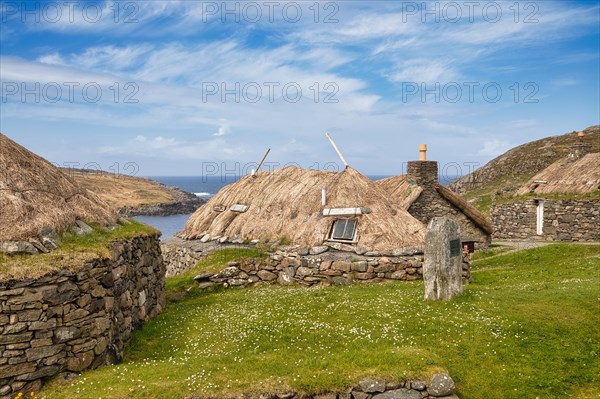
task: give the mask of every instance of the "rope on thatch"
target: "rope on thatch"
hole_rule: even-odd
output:
[[[493,227],[483,214],[461,196],[445,187],[439,184],[435,186],[436,191],[469,218],[484,231],[488,234],[493,234]]]

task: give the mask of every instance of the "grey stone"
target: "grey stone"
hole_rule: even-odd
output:
[[[392,251],[392,256],[411,256],[424,253],[423,249],[418,248],[414,247],[405,247],[403,248],[399,248]]]
[[[353,270],[359,272],[367,272],[368,266],[367,262],[365,261],[360,261],[353,263]]]
[[[54,343],[60,343],[64,342],[78,338],[81,334],[81,330],[76,327],[72,326],[68,327],[63,326],[59,327],[55,330],[54,337]]]
[[[58,242],[59,238],[58,234],[55,229],[49,226],[44,226],[38,230],[38,237],[41,241],[44,238],[48,238],[54,241]]]
[[[279,273],[278,282],[279,284],[284,285],[288,285],[293,284],[296,271],[294,267],[286,267]]]
[[[420,392],[412,389],[401,388],[401,389],[386,391],[386,392],[374,395],[372,399],[421,399],[422,397]]]
[[[222,270],[217,276],[219,278],[230,278],[235,276],[239,274],[239,269],[233,265]]]
[[[209,241],[210,240],[210,236],[209,234],[205,234],[200,240],[200,242],[205,243]]]
[[[298,251],[298,255],[300,256],[304,256],[309,255],[310,251],[310,249],[308,248],[300,248]]]
[[[215,273],[203,273],[194,277],[194,280],[198,282],[208,280],[215,275],[213,274]]]
[[[277,279],[277,275],[269,271],[265,270],[260,270],[257,274],[260,279],[264,281],[272,281],[276,279]]]
[[[369,251],[363,254],[366,256],[369,257],[377,257],[381,256],[381,253],[376,251]]]
[[[220,238],[219,238],[218,242],[222,244],[228,241],[229,237],[228,236],[224,236]]]
[[[369,396],[369,394],[363,392],[357,391],[352,391],[351,396],[352,394],[352,399],[367,399]]]
[[[39,253],[35,246],[31,243],[27,242],[15,241],[0,242],[0,252],[11,254],[27,254],[31,255]]]
[[[296,274],[299,278],[303,278],[309,276],[313,274],[313,270],[307,267],[299,267],[296,272]]]
[[[421,391],[425,390],[426,388],[427,387],[425,382],[420,380],[414,380],[416,381],[412,381],[410,386],[411,388],[416,390]]]
[[[402,270],[394,272],[393,272],[390,277],[391,279],[398,280],[404,280],[406,277],[406,271]]]
[[[446,373],[438,373],[432,377],[427,389],[428,393],[433,396],[445,396],[450,395],[454,393],[456,388],[455,384],[452,378]]]
[[[460,245],[460,229],[459,225],[456,221],[441,217],[435,217],[430,222],[427,228],[425,239],[425,260],[423,270],[423,276],[425,288],[425,294],[424,296],[426,300],[449,300],[462,292],[462,259],[461,252],[456,256],[451,256],[450,242],[458,239]]]
[[[319,246],[311,247],[309,251],[310,254],[313,255],[318,255],[328,251],[329,247],[324,245],[323,246]]]
[[[364,379],[360,381],[359,382],[359,386],[363,392],[368,393],[373,393],[384,392],[386,387],[385,381],[384,380],[376,379]]]
[[[336,285],[347,285],[351,284],[351,281],[343,277],[339,276],[334,276],[331,281]]]
[[[71,232],[79,236],[82,236],[90,233],[93,232],[93,228],[92,228],[84,222],[80,220],[76,220],[75,224],[76,225],[71,228]]]
[[[356,246],[354,249],[354,252],[358,255],[362,255],[368,252],[368,249],[360,246]]]

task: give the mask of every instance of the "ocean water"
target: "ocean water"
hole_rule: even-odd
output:
[[[239,177],[233,176],[166,176],[149,176],[149,178],[160,182],[168,186],[175,186],[183,190],[194,194],[203,199],[208,199],[214,195],[222,188],[227,185],[239,180]],[[181,231],[191,214],[183,215],[161,216],[140,216],[134,218],[137,220],[152,226],[161,231],[163,239],[168,238]],[[448,184],[456,178],[440,177],[440,182],[444,185]],[[384,175],[371,175],[370,179],[377,180],[390,176]]]

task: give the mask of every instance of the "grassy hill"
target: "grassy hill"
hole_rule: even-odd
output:
[[[175,187],[169,187],[161,183],[147,178],[135,177],[119,174],[119,175],[98,171],[74,169],[63,169],[63,171],[72,177],[81,186],[95,193],[111,206],[116,209],[122,214],[130,216],[142,215],[160,215],[192,213],[204,202],[193,194],[185,192]]]
[[[166,279],[170,300],[164,313],[146,324],[134,337],[122,364],[85,372],[73,381],[55,381],[41,392],[41,398],[146,398],[165,399],[237,397],[244,392],[254,398],[260,394],[291,392],[313,394],[328,392],[344,392],[364,377],[382,377],[391,382],[426,376],[445,368],[455,380],[460,399],[491,398],[561,398],[597,398],[600,393],[600,344],[597,327],[600,323],[598,308],[600,257],[600,245],[559,244],[551,246],[474,261],[473,280],[462,295],[447,303],[423,302],[423,283],[419,281],[320,288],[270,286],[200,292],[192,280],[192,274],[224,265],[235,257],[257,255],[245,250],[215,253],[185,276]]]
[[[572,132],[562,135],[549,137],[524,144],[510,150],[468,175],[463,176],[450,184],[449,188],[464,195],[484,213],[488,213],[492,200],[501,200],[511,196],[521,186],[538,173],[556,161],[568,155],[571,145],[578,141],[577,135]],[[592,145],[591,152],[600,152],[600,125],[585,128],[585,142]]]

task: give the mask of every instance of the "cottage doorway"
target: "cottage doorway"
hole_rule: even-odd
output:
[[[537,200],[536,221],[536,234],[540,236],[543,235],[543,230],[544,208],[544,201],[542,200]]]

